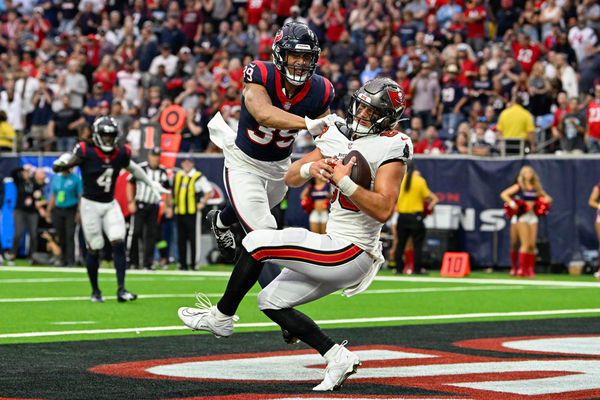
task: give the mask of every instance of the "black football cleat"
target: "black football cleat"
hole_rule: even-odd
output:
[[[219,214],[219,210],[211,210],[207,215],[206,219],[209,221],[211,230],[216,240],[218,248],[223,258],[226,263],[230,263],[234,262],[235,257],[236,253],[236,248],[235,239],[233,234],[230,229],[222,229],[218,228],[217,223],[217,219]]]

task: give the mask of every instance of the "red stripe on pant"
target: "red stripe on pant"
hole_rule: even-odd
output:
[[[283,259],[301,259],[309,262],[311,261],[319,263],[331,264],[333,265],[340,264],[350,259],[363,250],[354,245],[353,246],[338,253],[328,254],[320,253],[310,249],[288,248],[263,248],[253,253],[252,257],[259,261],[263,261],[270,258]]]

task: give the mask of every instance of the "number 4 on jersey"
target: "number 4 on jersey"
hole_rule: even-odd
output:
[[[108,193],[110,190],[112,182],[113,170],[113,168],[108,168],[97,178],[96,182],[100,187],[104,189],[104,192]]]

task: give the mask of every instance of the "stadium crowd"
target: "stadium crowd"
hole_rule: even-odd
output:
[[[363,83],[376,77],[390,77],[403,87],[408,102],[402,129],[412,137],[415,153],[499,155],[505,139],[517,139],[528,152],[600,152],[600,5],[594,0],[471,0],[347,0],[240,0],[126,0],[38,0],[20,1],[0,0],[0,152],[44,151],[70,152],[77,140],[89,135],[90,125],[98,116],[109,115],[116,119],[135,156],[141,147],[141,125],[158,122],[164,108],[176,103],[186,109],[186,122],[181,130],[181,152],[220,152],[209,140],[207,122],[218,111],[235,131],[239,117],[244,66],[254,59],[269,61],[276,31],[287,21],[305,22],[318,35],[321,51],[317,72],[330,80],[336,90],[331,110],[343,116],[352,95]],[[53,220],[43,199],[51,199],[50,184],[45,195],[32,200],[26,213],[38,213],[40,222]],[[308,132],[301,132],[294,149],[302,154],[313,149],[313,142]],[[71,265],[74,261],[57,257],[56,264]],[[23,217],[21,228],[34,222]],[[18,173],[33,177],[33,170]]]
[[[342,116],[351,95],[364,82],[380,75],[395,79],[406,91],[408,103],[404,128],[413,137],[416,153],[498,154],[502,138],[523,139],[530,151],[547,152],[600,152],[600,44],[600,5],[594,0],[399,0],[245,0],[145,0],[62,0],[4,1],[0,1],[0,143],[1,151],[44,150],[70,151],[76,141],[78,128],[103,114],[116,117],[135,154],[140,144],[140,124],[157,121],[167,105],[180,104],[187,112],[187,122],[181,131],[183,151],[206,152],[218,151],[208,139],[207,122],[218,110],[235,129],[240,108],[243,68],[251,59],[270,60],[274,33],[286,21],[305,21],[317,35],[322,49],[318,72],[334,83],[336,95],[331,108]],[[311,138],[299,138],[296,149],[301,152],[311,148]]]

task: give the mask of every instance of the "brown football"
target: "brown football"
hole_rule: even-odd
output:
[[[355,163],[353,167],[351,172],[350,177],[355,183],[365,188],[370,190],[372,177],[370,168],[368,162],[365,158],[360,152],[356,150],[352,150],[347,154],[343,160],[344,165],[350,161],[352,157],[356,157]]]

